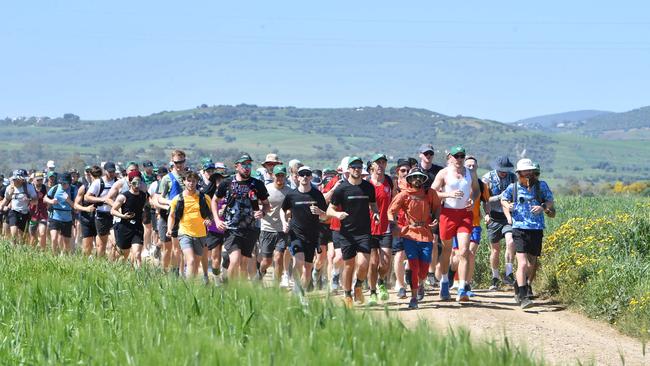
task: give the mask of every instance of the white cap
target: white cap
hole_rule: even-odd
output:
[[[535,170],[536,168],[533,163],[531,159],[530,159],[525,158],[518,161],[516,166],[516,170],[517,172],[521,171],[530,170]]]
[[[53,160],[49,160],[47,163],[47,168],[55,168],[55,164]]]
[[[312,171],[310,167],[308,166],[303,166],[298,169],[298,173],[300,173],[302,171],[307,171],[311,172]]]

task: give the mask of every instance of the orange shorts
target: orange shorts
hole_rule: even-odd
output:
[[[473,212],[466,209],[456,209],[448,208],[443,206],[441,209],[439,224],[440,238],[442,240],[452,240],[458,232],[471,234],[473,227]]]

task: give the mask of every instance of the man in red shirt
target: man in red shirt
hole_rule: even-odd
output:
[[[328,250],[328,258],[329,268],[331,269],[330,284],[330,289],[333,291],[337,291],[340,285],[340,273],[343,264],[342,253],[340,247],[339,235],[340,227],[340,221],[335,217],[330,217],[330,229],[332,232],[332,242],[334,250]],[[342,160],[337,170],[338,174],[330,180],[323,190],[323,193],[327,203],[329,204],[334,191],[341,183],[347,179],[348,174],[348,165],[349,157],[345,156]]]

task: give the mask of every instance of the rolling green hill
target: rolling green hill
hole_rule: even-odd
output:
[[[638,158],[650,155],[650,148],[643,142],[629,141],[623,142],[568,135],[545,134],[494,121],[462,116],[453,117],[423,109],[370,107],[356,108],[324,108],[262,107],[242,104],[235,106],[206,106],[180,111],[165,111],[149,115],[98,121],[82,120],[70,113],[61,118],[29,118],[0,120],[0,151],[5,157],[0,165],[0,170],[5,172],[17,167],[40,167],[49,159],[57,160],[60,166],[78,166],[111,159],[118,161],[150,159],[161,163],[167,160],[171,148],[182,148],[189,153],[189,161],[196,163],[200,157],[208,155],[220,160],[231,161],[240,151],[247,151],[260,161],[267,152],[278,152],[282,159],[298,158],[314,166],[336,165],[342,156],[353,154],[366,158],[380,150],[395,159],[407,156],[417,157],[416,150],[421,143],[432,143],[437,150],[436,160],[441,164],[444,150],[457,143],[464,144],[469,153],[476,155],[485,168],[498,155],[507,154],[514,160],[522,154],[540,162],[546,178],[564,180],[575,178],[591,181],[635,180],[650,177],[650,168]]]

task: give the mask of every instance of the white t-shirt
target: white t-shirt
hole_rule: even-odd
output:
[[[107,196],[112,186],[115,182],[115,180],[108,182],[105,180],[105,176],[100,179],[104,182],[104,188],[102,192],[100,192],[101,183],[99,179],[94,180],[88,189],[88,192],[96,197],[101,198]],[[107,204],[103,204],[103,205],[97,208],[97,211],[104,212],[110,212],[111,206]]]

